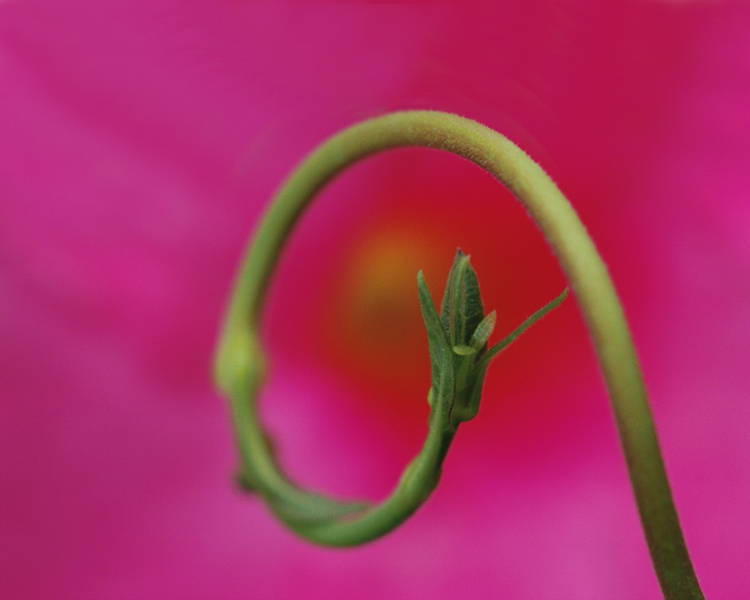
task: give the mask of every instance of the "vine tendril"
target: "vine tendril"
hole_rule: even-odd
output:
[[[559,259],[590,330],[607,385],[649,550],[664,596],[670,600],[703,598],[683,537],[660,450],[642,375],[623,310],[605,265],[574,209],[543,169],[504,136],[476,122],[451,114],[429,111],[398,112],[359,123],[330,138],[310,154],[284,184],[262,222],[239,275],[216,358],[215,370],[218,386],[229,397],[242,464],[240,485],[259,494],[288,527],[313,542],[333,546],[360,545],[388,533],[415,512],[436,487],[444,458],[461,422],[476,415],[485,371],[494,350],[485,347],[495,318],[477,311],[478,285],[467,258],[458,253],[440,316],[420,275],[418,282],[423,315],[427,327],[433,366],[430,427],[423,449],[405,471],[393,494],[380,505],[339,501],[299,488],[282,472],[256,411],[256,401],[267,369],[258,334],[261,313],[272,272],[286,240],[305,208],[323,187],[345,169],[368,156],[394,148],[412,146],[436,148],[462,156],[486,170],[506,186],[527,209]],[[566,292],[533,317],[497,346],[507,345],[515,336],[562,301]]]

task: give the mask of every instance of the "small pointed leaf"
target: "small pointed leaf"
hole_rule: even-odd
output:
[[[418,275],[419,298],[423,317],[428,332],[428,342],[432,366],[432,383],[434,388],[442,379],[442,385],[452,385],[452,350],[445,330],[442,325],[422,271]]]
[[[450,331],[449,315],[453,314],[454,294],[454,289],[456,278],[456,274],[460,264],[465,255],[458,247],[454,262],[449,273],[441,305],[440,315],[441,321],[447,332]]]
[[[496,311],[493,311],[484,318],[476,328],[471,338],[469,345],[477,351],[480,351],[487,343],[496,325],[497,317]]]
[[[485,316],[476,272],[469,262],[470,257],[466,256],[467,263],[460,283],[460,297],[458,305],[453,308],[457,311],[456,320],[456,343],[470,345],[470,340],[472,335]]]
[[[467,268],[469,267],[469,258],[458,248],[454,262],[449,274],[443,299],[440,316],[443,325],[448,333],[448,336],[452,344],[462,343],[462,340],[458,337],[457,332],[459,328],[459,322],[462,311],[462,294],[463,282]]]
[[[506,348],[535,323],[561,304],[566,298],[569,292],[567,287],[558,297],[537,311],[523,322],[518,328],[500,342],[494,346],[486,353],[476,368],[479,368],[488,363]]]

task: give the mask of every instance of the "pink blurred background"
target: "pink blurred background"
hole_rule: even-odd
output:
[[[357,120],[402,108],[442,108],[476,119],[508,135],[545,167],[576,206],[610,267],[631,321],[689,548],[705,591],[710,598],[750,598],[750,434],[750,18],[747,3],[512,3],[496,9],[461,6],[248,6],[239,2],[4,1],[0,5],[0,594],[7,599],[400,598],[658,598],[659,591],[643,539],[605,391],[576,304],[571,300],[517,343],[491,368],[479,418],[461,428],[435,497],[401,529],[369,546],[344,551],[317,548],[289,534],[255,498],[241,495],[231,481],[237,462],[227,407],[211,383],[212,356],[226,302],[248,237],[284,176],[322,139]],[[425,437],[430,366],[417,299],[415,272],[422,267],[435,296],[440,296],[456,245],[472,255],[489,309],[499,309],[498,338],[559,292],[565,281],[537,231],[507,192],[477,168],[457,158],[426,150],[403,150],[372,159],[337,179],[308,212],[281,263],[266,315],[265,334],[274,370],[261,407],[287,467],[302,483],[339,494],[383,498]]]

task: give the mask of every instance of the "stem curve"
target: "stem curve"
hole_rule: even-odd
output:
[[[319,543],[342,546],[364,543],[392,529],[414,512],[436,485],[441,463],[455,432],[431,429],[423,450],[407,470],[394,494],[381,506],[371,507],[358,503],[339,503],[299,489],[289,481],[277,466],[255,411],[255,398],[261,386],[265,370],[257,334],[262,307],[274,265],[291,230],[315,195],[340,172],[372,154],[400,147],[421,146],[451,152],[472,161],[504,184],[528,210],[557,256],[577,298],[591,334],[610,395],[646,539],[664,596],[670,600],[703,598],[681,530],[661,454],[644,383],[624,312],[606,267],[573,207],[546,173],[528,155],[502,135],[474,121],[443,112],[405,110],[359,123],[332,137],[312,152],[284,184],[260,227],[240,274],[216,359],[216,378],[220,388],[231,397],[246,483],[257,490],[281,519],[299,534]]]

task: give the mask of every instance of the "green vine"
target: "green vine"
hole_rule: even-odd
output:
[[[686,547],[669,486],[638,361],[623,310],[606,267],[574,209],[545,172],[517,146],[498,133],[464,117],[432,111],[397,112],[360,123],[331,138],[309,155],[282,187],[256,235],[239,277],[216,358],[216,381],[230,400],[242,464],[240,485],[262,496],[277,516],[296,533],[316,543],[342,547],[366,543],[393,530],[418,509],[437,486],[443,461],[460,423],[477,415],[484,377],[491,360],[528,327],[562,302],[568,291],[529,318],[510,336],[490,349],[487,343],[494,326],[494,313],[485,316],[477,280],[468,258],[458,251],[439,315],[420,272],[418,279],[419,296],[428,335],[432,366],[430,429],[421,452],[406,469],[393,494],[380,504],[340,501],[299,488],[281,471],[257,414],[256,399],[265,377],[266,363],[258,335],[260,317],[271,274],[288,235],[313,197],[340,172],[370,155],[398,147],[417,146],[436,148],[465,157],[493,175],[513,192],[539,226],[560,261],[588,324],[607,384],[650,553],[664,596],[670,600],[703,598]]]

